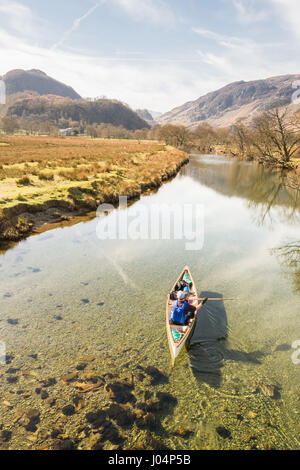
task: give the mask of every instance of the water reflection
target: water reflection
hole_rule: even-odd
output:
[[[285,170],[266,168],[259,164],[233,160],[223,157],[209,156],[199,159],[194,155],[193,164],[185,168],[183,172],[198,182],[213,189],[217,192],[230,197],[236,196],[247,200],[247,207],[255,209],[255,217],[257,225],[262,225],[267,222],[275,223],[278,217],[278,211],[272,213],[272,208],[281,208],[280,217],[286,221],[300,221],[300,176]],[[216,172],[216,163],[218,164]]]
[[[291,242],[288,242],[279,247],[273,249],[271,252],[273,254],[279,259],[279,261],[283,267],[291,277],[296,291],[300,293],[300,240],[296,240]]]

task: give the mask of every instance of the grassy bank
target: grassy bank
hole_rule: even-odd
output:
[[[61,220],[67,220],[76,215],[96,210],[97,206],[104,202],[116,203],[120,195],[126,195],[130,199],[137,198],[145,191],[159,187],[163,182],[175,175],[188,158],[187,154],[183,152],[155,141],[111,140],[79,138],[58,138],[13,136],[0,138],[0,241],[16,241],[25,237],[38,227],[46,223],[56,223]]]
[[[272,167],[282,169],[291,170],[295,173],[300,176],[300,156],[293,157],[289,162],[283,165],[281,162],[276,162],[275,157],[273,161],[260,158],[259,159],[259,155],[254,155],[256,156],[241,153],[240,149],[233,143],[228,144],[216,144],[211,147],[206,153],[215,154],[221,154],[237,158],[243,160],[252,161],[256,161],[261,164]],[[193,149],[190,151],[197,151],[197,149]]]

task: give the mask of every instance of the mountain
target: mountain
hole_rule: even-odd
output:
[[[163,115],[162,114],[164,113],[151,110],[148,110],[148,111],[151,115],[154,120],[155,120],[159,117]]]
[[[8,107],[6,111],[6,116],[11,117],[15,117],[22,120],[33,120],[39,122],[49,122],[54,125],[59,126],[65,121],[71,121],[88,125],[104,123],[108,123],[117,126],[122,126],[128,130],[132,130],[150,128],[149,124],[138,116],[135,112],[125,105],[116,100],[103,99],[91,100],[80,99],[76,100],[59,96],[50,95],[42,96],[30,94],[26,97],[22,97],[13,101]]]
[[[145,120],[152,126],[156,124],[157,124],[157,118],[159,118],[164,113],[149,110],[147,109],[137,109],[136,112],[141,118]]]
[[[283,105],[291,103],[292,95],[294,93],[293,82],[300,80],[300,75],[285,75],[262,80],[248,81],[250,82],[241,81],[230,84],[214,92],[209,93],[194,101],[188,102],[157,118],[157,122],[162,125],[169,123],[176,124],[182,124],[192,129],[204,121],[215,127],[224,127],[232,125],[240,119],[247,123],[251,122],[256,115],[276,105]]]
[[[32,69],[27,71],[19,69],[10,71],[0,78],[5,81],[7,95],[11,95],[22,92],[34,92],[40,95],[55,95],[75,99],[81,99],[80,95],[72,88],[50,77],[45,73],[39,70]]]
[[[138,109],[135,111],[141,119],[145,120],[148,124],[153,125],[155,124],[153,117],[150,112],[146,109]]]

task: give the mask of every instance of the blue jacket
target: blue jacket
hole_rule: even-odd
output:
[[[180,307],[178,305],[178,301],[176,301],[174,308],[174,309],[171,316],[171,320],[177,323],[179,323],[183,325],[185,324],[185,315],[184,313],[187,302],[183,302],[185,303]]]

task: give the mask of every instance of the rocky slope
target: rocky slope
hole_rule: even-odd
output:
[[[194,101],[188,102],[174,109],[158,118],[157,121],[162,125],[169,123],[178,124],[182,124],[190,128],[194,128],[200,123],[205,121],[214,127],[224,127],[234,124],[237,120],[241,119],[248,123],[258,114],[268,108],[278,105],[283,105],[291,102],[292,96],[294,92],[293,83],[300,79],[300,75],[285,75],[266,79],[247,82],[241,81],[230,84],[214,92],[209,93]]]
[[[141,119],[145,120],[148,124],[153,125],[155,124],[155,122],[150,112],[146,109],[137,109],[136,112]]]

